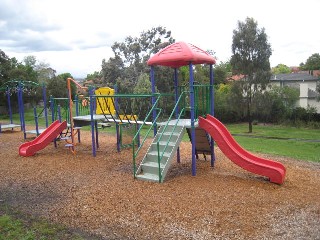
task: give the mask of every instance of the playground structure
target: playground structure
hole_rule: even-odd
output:
[[[7,99],[8,111],[10,122],[9,124],[0,124],[0,133],[2,129],[11,129],[19,127],[24,134],[24,138],[25,140],[28,133],[38,135],[45,129],[38,129],[38,120],[39,116],[43,113],[44,114],[46,127],[48,127],[48,123],[46,103],[47,102],[45,85],[42,85],[42,100],[44,104],[44,107],[40,114],[37,114],[35,106],[34,109],[34,115],[36,130],[26,130],[25,121],[25,114],[24,103],[23,99],[25,94],[30,96],[36,93],[36,90],[41,87],[39,84],[31,81],[16,80],[12,80],[5,83],[0,89],[0,91],[4,91]],[[17,95],[19,115],[20,124],[13,123],[13,119],[12,114],[11,97],[13,94]]]
[[[178,42],[168,46],[160,51],[149,59],[147,64],[151,66],[151,74],[152,92],[155,93],[154,65],[170,67],[174,69],[174,83],[176,104],[168,120],[164,123],[160,124],[159,130],[154,129],[154,139],[140,163],[136,164],[136,158],[141,146],[137,151],[133,150],[134,178],[152,181],[163,182],[172,160],[175,152],[177,153],[177,161],[180,162],[179,150],[179,146],[185,129],[187,128],[190,137],[192,148],[192,175],[196,175],[196,160],[198,152],[207,153],[210,147],[211,159],[211,165],[213,168],[215,162],[214,147],[214,140],[218,141],[218,145],[228,158],[244,169],[257,174],[268,177],[271,182],[282,184],[285,176],[285,167],[280,163],[260,158],[249,153],[240,147],[234,140],[224,126],[218,120],[213,117],[214,113],[214,96],[213,87],[214,81],[212,65],[215,64],[215,59],[206,52],[193,45],[182,42]],[[195,86],[193,74],[193,64],[209,64],[210,68],[210,81],[208,94],[199,94],[199,90],[206,86]],[[177,72],[180,66],[189,66],[189,91],[182,91],[179,96]],[[190,119],[183,119],[186,110],[186,106],[183,108],[179,105],[185,97],[185,93],[189,94],[190,103],[188,107],[190,110]],[[197,138],[201,135],[201,141],[203,141],[203,131],[196,131],[197,126],[205,131],[208,135],[208,143],[203,150],[203,142],[199,143]],[[201,109],[205,111],[199,111],[202,102],[195,98],[203,97],[210,100]],[[158,115],[155,109],[153,111],[153,120],[157,119]],[[156,103],[155,96],[152,103]],[[206,120],[200,116],[207,116]]]
[[[133,155],[133,170],[134,178],[148,181],[163,182],[175,155],[177,156],[177,162],[180,162],[180,151],[179,146],[186,129],[190,137],[192,148],[192,176],[196,175],[196,161],[198,153],[211,154],[211,167],[214,167],[215,160],[214,147],[214,139],[228,158],[241,167],[253,173],[268,177],[271,182],[282,184],[285,176],[285,169],[282,164],[255,156],[242,149],[234,140],[223,124],[214,118],[214,85],[213,66],[215,59],[206,52],[193,45],[182,42],[177,42],[163,49],[149,59],[148,63],[151,67],[150,75],[152,87],[152,94],[119,94],[107,89],[95,90],[89,88],[89,97],[85,103],[90,108],[90,114],[73,116],[71,91],[70,82],[74,82],[78,87],[83,88],[77,82],[70,78],[67,79],[68,87],[70,142],[66,145],[74,154],[76,145],[75,136],[81,127],[89,125],[91,127],[92,153],[96,157],[96,151],[99,147],[98,134],[98,122],[107,123],[116,123],[117,141],[117,148],[120,152],[120,144],[119,125],[124,124],[135,124],[136,132],[131,144]],[[169,97],[155,92],[155,80],[154,68],[157,65],[171,67],[174,71],[174,93],[175,105],[169,116],[165,116],[160,105],[160,99]],[[193,70],[193,64],[208,64],[210,69],[210,81],[208,85],[195,84]],[[189,66],[189,87],[178,87],[178,69],[183,66]],[[133,103],[145,104],[147,99],[151,101],[150,107],[144,116],[134,113]],[[47,138],[40,137],[41,147],[57,134],[57,130],[49,131]],[[153,140],[146,152],[141,152],[147,139],[153,132]],[[34,152],[25,155],[31,156]]]

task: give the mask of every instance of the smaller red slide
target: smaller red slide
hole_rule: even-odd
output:
[[[268,177],[271,182],[279,184],[282,184],[284,181],[286,170],[284,166],[281,163],[255,156],[241,147],[236,141],[224,125],[217,119],[208,114],[206,119],[199,116],[199,127],[203,128],[207,132],[212,136],[223,153],[232,161],[239,166],[246,170],[256,174]]]
[[[63,130],[67,128],[67,122],[65,121],[61,123],[57,120],[56,121],[52,123],[49,127],[36,138],[33,140],[29,142],[23,143],[19,148],[19,155],[22,156],[26,157],[34,155],[37,151],[41,150],[44,148],[54,140]]]

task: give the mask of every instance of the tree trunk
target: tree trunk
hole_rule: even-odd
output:
[[[250,118],[249,123],[249,133],[252,133],[252,120]]]
[[[247,117],[248,121],[249,129],[248,133],[252,133],[252,123],[251,108],[251,102],[252,98],[251,97],[251,85],[248,92],[249,94],[249,98],[247,104]]]

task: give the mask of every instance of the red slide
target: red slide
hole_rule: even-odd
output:
[[[232,161],[239,166],[246,170],[256,174],[268,177],[272,183],[282,184],[284,181],[286,170],[284,166],[281,163],[255,156],[241,147],[236,141],[224,125],[217,119],[208,114],[206,119],[199,116],[199,127],[203,128],[207,132],[212,136],[223,153]]]
[[[38,151],[44,148],[58,136],[63,130],[67,128],[67,122],[65,121],[61,123],[57,120],[56,121],[52,123],[49,127],[36,138],[33,140],[29,142],[23,143],[19,148],[19,155],[22,156],[28,157],[33,155]]]

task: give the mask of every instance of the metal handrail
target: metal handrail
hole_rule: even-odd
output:
[[[155,102],[149,112],[145,118],[143,122],[140,126],[138,130],[132,140],[133,158],[133,167],[134,179],[136,176],[136,158],[138,154],[143,146],[148,136],[152,129],[153,128],[156,126],[157,119],[158,119],[162,111],[162,109],[156,107],[161,97],[161,95],[159,94],[157,94],[158,96]],[[146,123],[148,119],[155,109],[159,111],[157,115],[152,124],[147,131],[147,132],[140,145],[137,150],[136,152],[135,150],[135,144],[134,144],[136,140],[140,135],[140,133],[144,125],[146,125]]]
[[[159,182],[161,182],[162,176],[162,174],[160,166],[161,161],[169,143],[173,135],[174,130],[175,130],[178,123],[181,117],[182,113],[184,113],[185,109],[184,107],[180,112],[176,122],[170,135],[166,145],[163,150],[160,156],[159,145],[159,143],[161,140],[163,136],[163,134],[169,125],[170,120],[171,120],[174,115],[175,112],[178,107],[181,100],[183,96],[186,92],[182,92],[179,97],[170,115],[164,128],[163,128],[162,132],[158,138],[157,143],[158,161],[159,180]]]

